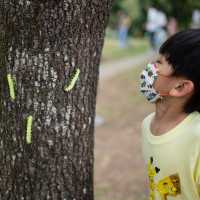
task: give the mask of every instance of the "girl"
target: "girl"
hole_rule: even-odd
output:
[[[140,90],[144,95],[148,101],[155,104],[155,111],[149,115],[143,120],[142,127],[142,148],[145,161],[147,168],[149,183],[149,200],[200,200],[200,29],[183,31],[176,34],[169,38],[161,47],[159,51],[159,56],[156,62],[148,64],[141,74],[141,85]]]

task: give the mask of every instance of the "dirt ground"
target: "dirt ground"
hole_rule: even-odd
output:
[[[148,189],[146,172],[144,168],[144,164],[141,147],[141,123],[145,116],[154,110],[153,106],[148,103],[142,95],[141,96],[138,89],[139,85],[139,74],[143,66],[141,66],[127,71],[108,80],[99,83],[97,99],[97,105],[96,114],[101,116],[105,119],[105,123],[103,125],[96,127],[95,132],[95,176],[94,180],[95,188],[95,200],[142,200],[147,199]]]

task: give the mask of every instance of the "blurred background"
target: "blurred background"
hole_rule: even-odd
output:
[[[100,76],[98,88],[95,127],[95,173],[94,177],[95,191],[95,200],[141,200],[148,199],[148,183],[147,174],[142,155],[141,146],[141,133],[140,126],[144,117],[154,110],[153,105],[149,104],[139,92],[139,75],[146,63],[153,60],[156,56],[159,48],[166,39],[177,32],[189,28],[200,28],[200,0],[115,0],[110,18],[109,24],[106,30],[106,36],[102,56],[100,68]]]

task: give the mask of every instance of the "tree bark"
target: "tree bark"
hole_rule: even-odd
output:
[[[48,199],[57,200],[93,200],[93,195],[94,131],[94,123],[98,82],[100,58],[104,40],[106,26],[108,21],[112,0],[5,0],[1,0],[0,5],[0,200],[44,200]],[[67,91],[66,86],[72,87]],[[74,76],[78,80],[73,80]]]

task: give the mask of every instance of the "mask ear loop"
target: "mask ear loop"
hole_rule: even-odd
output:
[[[170,94],[166,92],[160,93],[160,92],[158,93],[162,96],[168,96]],[[182,87],[182,85],[179,85],[174,88],[176,89]]]
[[[165,94],[165,92],[161,93],[160,92],[158,93],[162,96],[169,96],[169,93],[166,92]]]
[[[163,96],[168,96],[170,94],[168,93],[164,93],[166,92],[162,93],[159,92],[160,95]],[[159,76],[170,77],[170,75],[167,75],[159,74],[159,72],[157,73]],[[180,84],[182,85],[179,84],[179,85],[175,87],[175,89],[182,87],[184,84]]]
[[[162,92],[164,93],[159,92],[160,95],[162,99],[164,99],[162,97],[169,96],[169,93],[167,92]],[[157,72],[156,72],[158,76],[170,77],[170,75],[166,75],[160,74],[159,73],[158,69]],[[155,63],[154,65],[157,70],[157,67]],[[158,92],[158,91],[157,90],[157,92]]]

